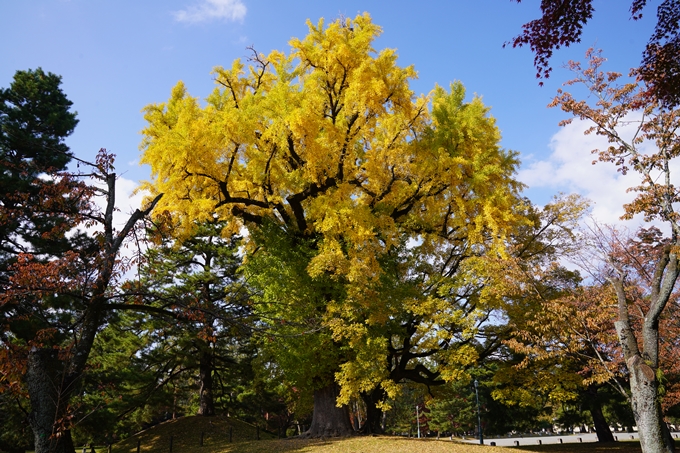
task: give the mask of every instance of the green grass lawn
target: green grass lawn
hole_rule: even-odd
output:
[[[112,446],[112,453],[136,453],[139,439],[141,453],[170,453],[170,436],[172,436],[172,453],[378,453],[491,453],[534,452],[557,453],[641,453],[639,442],[625,441],[602,445],[595,443],[541,445],[514,447],[499,447],[483,446],[444,439],[420,439],[384,436],[360,436],[337,439],[277,439],[270,434],[260,431],[260,440],[256,440],[258,428],[249,424],[225,417],[187,417],[160,424]],[[98,448],[96,453],[105,453],[107,448]],[[201,446],[201,434],[203,439],[203,446]]]

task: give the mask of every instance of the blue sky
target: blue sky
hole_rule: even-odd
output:
[[[248,45],[265,54],[274,49],[289,51],[289,38],[307,35],[306,19],[315,23],[322,17],[329,21],[341,16],[352,17],[367,10],[384,31],[374,48],[397,48],[400,65],[414,65],[420,78],[411,85],[416,93],[427,93],[437,84],[447,87],[451,81],[461,80],[470,94],[477,93],[489,107],[503,134],[502,147],[520,152],[523,164],[518,177],[531,186],[525,193],[539,205],[558,192],[579,192],[596,202],[595,214],[605,221],[614,221],[619,215],[625,187],[631,183],[603,164],[592,167],[589,151],[598,144],[583,136],[580,124],[561,130],[556,123],[566,115],[558,110],[545,108],[569,74],[560,66],[570,59],[581,59],[589,46],[601,47],[610,61],[609,69],[624,72],[637,64],[655,22],[655,2],[651,2],[642,21],[629,20],[629,1],[594,0],[595,16],[585,30],[581,44],[557,52],[553,58],[554,74],[542,87],[538,87],[529,49],[502,48],[503,43],[520,33],[522,24],[539,16],[539,0],[524,0],[520,5],[510,0],[369,1],[161,0],[1,0],[0,13],[0,87],[8,87],[16,70],[40,67],[63,77],[63,88],[78,113],[80,123],[68,142],[73,152],[83,159],[92,159],[99,148],[106,148],[117,155],[117,167],[128,189],[149,176],[149,169],[138,165],[140,133],[145,124],[141,111],[145,105],[167,101],[172,87],[182,79],[193,96],[204,98],[214,87],[210,71],[215,66],[230,66],[233,59],[248,56]]]

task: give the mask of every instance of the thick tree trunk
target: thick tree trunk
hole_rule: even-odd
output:
[[[349,436],[354,434],[349,415],[349,411],[347,406],[337,407],[336,402],[339,393],[337,384],[333,383],[314,392],[314,406],[312,422],[308,431],[303,434],[304,437],[342,437]]]
[[[200,382],[199,399],[199,406],[198,415],[207,416],[215,416],[215,410],[213,392],[213,379],[212,375],[213,369],[213,362],[212,351],[207,346],[201,350],[199,362],[199,378]]]
[[[64,364],[58,359],[58,350],[44,348],[46,349],[35,349],[30,352],[27,365],[26,381],[31,404],[31,412],[29,418],[29,422],[34,433],[35,453],[75,453],[70,431],[64,419],[62,426],[62,418],[65,414],[70,394],[67,383],[63,382],[63,370]]]
[[[657,384],[655,374],[652,368],[645,364],[643,360],[638,358],[638,360],[628,360],[628,367],[630,374],[631,398],[632,407],[640,439],[641,448],[644,453],[675,453],[674,442],[667,426],[664,422],[660,405],[657,395]]]
[[[385,391],[379,387],[368,393],[362,393],[361,395],[366,407],[366,420],[361,427],[361,432],[364,434],[383,434],[384,432],[382,424],[382,419],[383,411],[376,406],[385,396]]]
[[[604,416],[602,410],[601,403],[597,396],[597,388],[593,386],[587,390],[588,399],[587,403],[588,405],[588,409],[592,417],[594,425],[598,438],[598,442],[614,442],[614,437]]]

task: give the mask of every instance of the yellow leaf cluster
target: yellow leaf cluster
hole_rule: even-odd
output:
[[[153,194],[164,193],[155,212],[171,216],[178,226],[177,235],[187,235],[199,221],[216,218],[226,223],[225,235],[248,229],[251,240],[255,231],[272,224],[296,241],[313,244],[314,253],[306,263],[306,272],[313,281],[329,277],[345,286],[342,298],[326,297],[322,321],[334,341],[349,345],[353,352],[338,373],[345,397],[377,382],[390,392],[379,357],[386,355],[385,331],[376,334],[376,326],[387,326],[405,312],[424,318],[416,336],[421,348],[434,347],[443,337],[442,325],[460,325],[465,338],[475,334],[474,314],[454,308],[448,297],[390,298],[379,280],[385,275],[384,259],[404,244],[415,243],[422,260],[445,261],[445,250],[461,246],[461,257],[504,256],[507,237],[523,219],[515,208],[522,185],[513,178],[518,164],[515,153],[501,150],[499,128],[478,96],[467,102],[463,84],[453,83],[449,91],[437,86],[428,97],[414,95],[408,82],[417,76],[413,66],[399,67],[394,49],[375,51],[372,47],[381,30],[366,13],[350,20],[310,23],[307,37],[290,41],[291,52],[252,53],[247,65],[237,59],[230,68],[214,68],[217,87],[202,106],[179,82],[167,102],[146,107],[141,162],[151,166],[152,179],[143,186]],[[472,262],[460,276],[447,276],[449,288],[481,285],[483,264]],[[470,349],[459,349],[446,359],[459,364],[474,355]],[[496,296],[482,293],[477,298],[488,307]],[[274,299],[286,297],[274,290],[265,295]],[[299,303],[303,289],[288,298]],[[252,245],[245,250],[252,254],[257,248]]]

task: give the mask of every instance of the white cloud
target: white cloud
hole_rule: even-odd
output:
[[[115,231],[118,232],[124,227],[131,215],[137,209],[141,209],[143,200],[147,194],[141,191],[135,192],[139,185],[138,182],[120,176],[116,179],[115,192],[115,202],[116,209],[113,215],[113,226]],[[125,242],[119,253],[119,258],[124,262],[130,263],[137,251],[133,242]],[[100,195],[94,197],[94,202],[102,212],[106,209],[106,197]],[[135,274],[137,270],[136,266],[133,266],[125,272],[121,279],[130,279],[135,278]],[[83,229],[88,233],[92,234],[103,229],[103,225],[96,224]],[[105,184],[100,180],[89,179],[87,183],[105,190]]]
[[[632,221],[623,221],[619,219],[624,213],[623,205],[632,201],[636,194],[627,192],[628,188],[638,185],[641,180],[640,176],[632,171],[625,175],[617,172],[615,165],[605,162],[592,163],[598,157],[590,152],[595,149],[606,149],[609,145],[605,138],[594,134],[583,135],[589,124],[584,121],[575,121],[562,128],[552,137],[550,145],[552,152],[546,160],[531,160],[519,171],[518,178],[532,189],[545,188],[554,193],[561,192],[581,194],[593,202],[592,215],[600,223],[624,225],[633,230],[644,223],[640,215]],[[631,134],[634,123],[619,131],[624,137]]]
[[[214,20],[237,21],[243,21],[247,11],[245,4],[240,0],[203,0],[199,4],[190,6],[183,10],[172,12],[178,22],[194,23],[205,22]]]
[[[122,229],[133,212],[137,209],[141,209],[143,200],[147,194],[140,192],[134,193],[140,183],[121,177],[116,178],[115,195],[115,205],[116,209],[113,215],[113,227],[118,231]],[[104,195],[98,193],[92,200],[101,212],[105,212],[107,200]],[[103,181],[90,178],[84,182],[92,186],[97,187],[103,190],[107,189]],[[99,223],[84,229],[89,232],[101,231],[103,227]]]
[[[116,206],[121,211],[114,213],[114,223],[122,227],[133,212],[137,209],[141,209],[143,199],[148,194],[140,192],[134,193],[140,183],[135,181],[121,177],[116,180]]]

